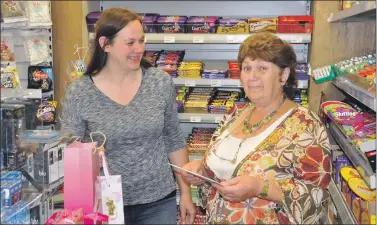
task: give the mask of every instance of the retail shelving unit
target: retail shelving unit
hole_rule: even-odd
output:
[[[357,221],[354,216],[351,210],[347,205],[345,200],[342,194],[336,185],[332,179],[329,185],[329,192],[332,197],[333,201],[335,205],[338,210],[339,216],[341,219],[342,220],[342,224],[357,224]]]
[[[90,10],[94,10],[98,6],[100,11],[113,7],[127,7],[139,13],[158,13],[162,15],[173,15],[202,16],[215,15],[229,18],[274,17],[286,15],[310,15],[311,1],[305,1],[294,2],[290,1],[174,1],[173,5],[171,1],[127,1],[123,2],[115,1],[100,1],[100,4],[88,2]],[[236,61],[240,45],[246,38],[253,34],[203,34],[181,33],[177,34],[153,33],[146,33],[147,50],[185,50],[184,61],[204,61],[207,68],[216,69],[227,69],[227,61]],[[193,79],[173,78],[175,86],[202,87],[241,88],[239,79]],[[222,115],[180,113],[179,116],[184,132],[187,134],[191,131],[192,127],[204,124],[208,127],[215,127],[222,117]],[[311,34],[276,34],[281,38],[292,44],[297,56],[297,60],[301,63],[308,63],[308,51],[311,40]],[[298,81],[299,88],[308,88],[308,81]]]
[[[329,127],[329,129],[334,138],[338,143],[341,148],[346,155],[353,164],[356,169],[357,169],[359,173],[366,182],[371,189],[375,189],[376,187],[376,175],[373,171],[367,159],[366,158],[364,153],[359,150],[352,144],[350,139],[344,135],[339,126],[332,122],[330,122]]]
[[[330,14],[329,19],[328,17],[328,22],[349,22],[364,21],[370,19],[375,19],[376,13],[376,1],[360,1],[360,3],[359,4],[344,10]]]

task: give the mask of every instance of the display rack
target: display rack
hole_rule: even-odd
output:
[[[376,100],[375,95],[360,87],[347,78],[347,76],[339,76],[341,77],[336,77],[332,82],[334,85],[362,103],[366,106],[375,111],[376,111]]]
[[[354,216],[352,211],[351,210],[347,205],[347,204],[343,196],[336,185],[333,180],[331,180],[329,186],[328,190],[335,205],[339,214],[339,216],[342,222],[342,224],[358,224],[358,223]]]
[[[333,22],[352,22],[363,21],[371,19],[375,19],[376,13],[376,1],[360,1],[360,3],[349,8],[339,11],[340,12],[331,13],[328,19],[328,22],[332,23]]]
[[[188,44],[204,44],[202,43],[211,44],[240,44],[247,38],[254,34],[235,34],[231,35],[223,34],[197,34],[185,33],[181,34],[175,33],[170,34],[156,33],[148,33],[145,35],[146,39],[146,43],[157,44],[165,43]],[[277,34],[278,37],[290,43],[296,44],[299,43],[311,43],[311,33],[305,33],[303,34]]]
[[[209,114],[183,113],[179,113],[179,118],[180,122],[189,123],[213,123],[218,124],[222,119],[224,115],[222,114]]]
[[[352,144],[350,139],[345,136],[338,126],[334,123],[330,121],[329,124],[329,130],[343,151],[352,163],[362,177],[366,182],[371,189],[375,189],[376,187],[376,175],[373,171],[367,159],[366,158],[364,153],[359,150]]]

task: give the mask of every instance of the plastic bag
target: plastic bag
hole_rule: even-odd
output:
[[[42,93],[48,92],[53,90],[53,78],[52,67],[48,66],[29,66],[28,69],[28,88],[33,89],[42,89]]]
[[[3,88],[20,88],[20,81],[18,73],[15,66],[12,63],[8,65],[10,66],[3,67],[4,64],[2,65],[1,70],[1,83],[0,87]]]
[[[1,36],[1,48],[0,46],[1,54],[1,62],[14,62],[15,60],[14,49],[14,45],[11,33],[2,33]]]
[[[52,24],[50,10],[50,2],[48,1],[28,1],[26,2],[28,18],[29,22],[29,26],[51,26]]]
[[[18,22],[27,21],[27,18],[24,6],[22,1],[1,1],[1,14],[5,23],[9,23]]]
[[[25,40],[24,42],[25,46],[25,51],[31,65],[36,65],[45,62],[50,62],[51,60],[49,44],[49,38],[48,33],[40,32],[42,33],[26,33],[26,31],[23,35]]]

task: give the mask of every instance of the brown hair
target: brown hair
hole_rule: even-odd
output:
[[[242,69],[241,65],[244,60],[248,57],[253,60],[258,59],[269,62],[273,63],[282,69],[288,68],[290,69],[290,73],[287,81],[283,88],[284,93],[289,97],[292,98],[295,93],[297,85],[296,72],[297,61],[296,60],[296,55],[291,45],[285,41],[281,40],[278,36],[270,33],[260,33],[249,36],[243,43],[240,47],[238,56],[238,60],[239,68]]]
[[[106,52],[102,48],[99,43],[99,38],[103,36],[107,38],[105,45],[111,44],[119,31],[121,30],[131,22],[136,20],[142,23],[141,17],[136,13],[130,10],[123,8],[109,8],[104,11],[101,15],[96,24],[95,29],[94,49],[92,53],[92,56],[86,71],[85,75],[95,75],[99,73],[103,68],[106,65],[108,56]],[[141,67],[148,68],[152,66],[146,59],[142,58],[141,63]]]

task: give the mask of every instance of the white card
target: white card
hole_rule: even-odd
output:
[[[168,163],[169,165],[181,170],[182,170],[188,173],[198,177],[205,180],[206,181],[210,183],[215,183],[219,185],[221,185],[220,183],[212,179],[201,175],[185,169],[181,167],[177,166],[173,164]]]

